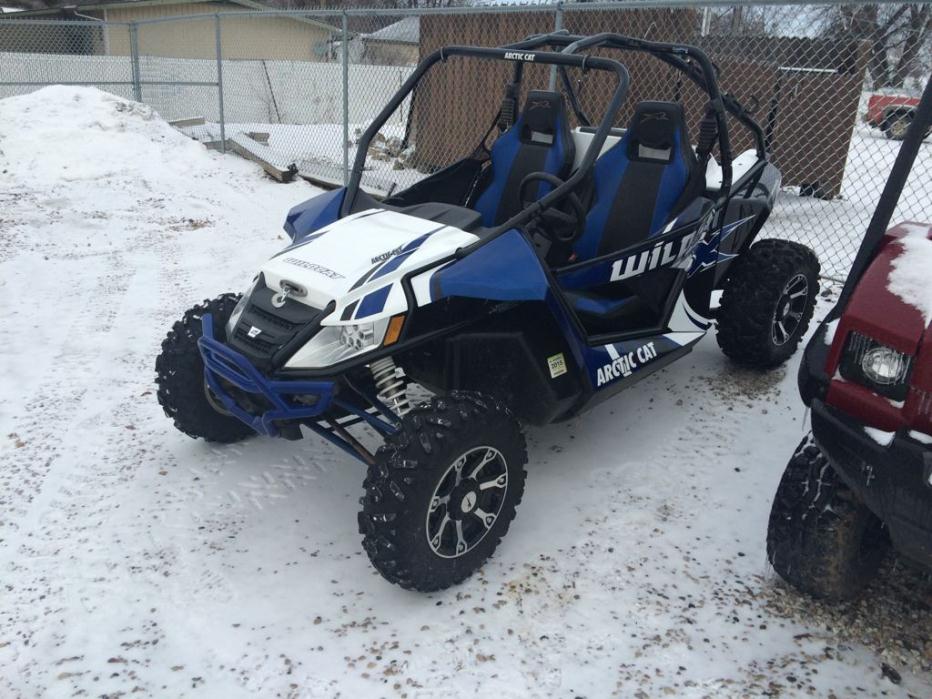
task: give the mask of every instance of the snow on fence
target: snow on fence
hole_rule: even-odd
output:
[[[284,124],[337,124],[343,121],[342,66],[335,63],[274,60],[223,60],[224,118],[232,122]],[[0,53],[0,98],[29,91],[41,84],[64,83],[89,83],[128,98],[133,98],[133,70],[129,56],[75,55],[44,53]],[[140,55],[139,60],[141,100],[151,105],[167,120],[203,115],[209,122],[220,120],[217,81],[217,64],[215,60],[174,58]],[[409,75],[412,67],[361,65],[349,65],[349,78],[355,89],[349,93],[349,122],[362,124],[372,118]],[[407,110],[400,110],[395,118],[404,119]]]
[[[133,98],[132,64],[126,56],[79,55],[48,53],[24,53],[0,52],[0,98],[26,93],[48,84],[81,83],[94,83],[102,89],[126,98]]]

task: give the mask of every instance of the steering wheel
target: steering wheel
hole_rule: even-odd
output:
[[[539,216],[544,233],[552,240],[564,243],[570,243],[582,234],[585,224],[586,214],[583,205],[575,192],[570,192],[562,197],[570,204],[571,214],[552,206],[540,212]],[[526,208],[536,201],[537,197],[528,197],[530,185],[539,182],[545,182],[556,188],[566,183],[561,178],[546,172],[538,171],[530,173],[524,177],[519,186],[519,195],[522,208]]]

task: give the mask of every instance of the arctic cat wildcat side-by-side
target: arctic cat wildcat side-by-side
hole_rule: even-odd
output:
[[[839,299],[807,344],[800,368],[799,385],[802,398],[811,409],[811,433],[804,438],[786,467],[772,506],[767,539],[768,558],[780,576],[799,589],[817,598],[840,601],[858,594],[874,575],[891,544],[908,559],[932,572],[932,323],[929,288],[932,283],[932,223],[905,222],[887,229],[905,184],[932,121],[932,80],[927,85]],[[926,202],[926,213],[932,214],[931,202]]]
[[[555,32],[502,48],[446,47],[426,57],[361,137],[348,185],[294,207],[284,225],[293,242],[261,266],[251,288],[240,297],[228,293],[189,310],[168,334],[157,362],[158,399],[179,430],[195,437],[230,443],[255,433],[298,439],[304,427],[369,465],[358,521],[367,555],[383,577],[406,588],[437,590],[465,579],[487,559],[506,532],[523,494],[527,456],[521,423],[541,425],[570,418],[685,355],[717,322],[719,343],[728,357],[753,367],[773,367],[791,356],[810,322],[820,267],[811,250],[792,242],[755,239],[773,206],[781,175],[768,161],[761,129],[733,98],[720,92],[716,70],[696,47],[642,41],[614,34],[585,37]],[[379,165],[367,163],[375,136],[433,68],[469,59],[475,65],[512,67],[501,108],[471,153],[378,201],[361,184]],[[626,128],[616,128],[630,80],[624,64],[604,56],[606,50],[646,54],[672,68],[671,96],[685,84],[707,94],[706,106],[690,134],[681,102],[638,102]],[[569,73],[597,74],[613,87],[601,120],[591,125]],[[385,439],[374,455],[349,431],[356,425],[369,426]],[[728,121],[740,127],[755,148],[733,158]],[[533,89],[526,78],[545,70],[561,80],[562,91]],[[412,404],[409,380],[434,394],[428,401]],[[720,289],[721,303],[713,310],[711,298]]]

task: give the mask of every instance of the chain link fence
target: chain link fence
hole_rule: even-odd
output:
[[[442,8],[430,10],[351,9],[346,11],[213,13],[146,19],[133,22],[49,21],[11,17],[0,20],[0,98],[55,84],[89,85],[149,104],[192,137],[218,149],[253,153],[283,169],[293,164],[302,175],[326,184],[344,184],[361,133],[426,54],[446,45],[500,46],[533,34],[563,29],[576,35],[615,32],[651,40],[695,44],[705,49],[719,69],[722,88],[737,97],[764,128],[769,153],[783,175],[783,188],[764,235],[800,240],[818,251],[826,276],[845,276],[898,149],[899,126],[907,122],[910,102],[927,78],[932,55],[928,30],[913,48],[908,28],[893,38],[884,60],[904,63],[903,53],[911,51],[909,66],[882,65],[875,44],[860,29],[862,3],[698,5],[670,0],[632,2]],[[494,122],[510,75],[505,67],[463,58],[431,71],[411,98],[399,106],[369,149],[364,186],[378,195],[396,191],[466,154],[495,135]],[[617,126],[625,126],[639,100],[681,101],[695,139],[706,96],[657,59],[641,54],[600,49],[599,54],[618,59],[630,69],[632,86]],[[925,143],[894,220],[932,220],[932,144]],[[605,106],[611,87],[600,75],[571,75],[582,109],[596,122]],[[548,68],[530,65],[523,84],[532,89],[562,89]],[[893,74],[900,87],[871,90],[881,69]],[[736,154],[752,145],[737,123],[733,127]],[[929,5],[895,5],[908,15]]]

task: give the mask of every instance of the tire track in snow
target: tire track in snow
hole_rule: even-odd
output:
[[[119,305],[119,299],[125,295],[131,276],[122,271],[124,264],[122,254],[114,253],[108,255],[107,271],[77,293],[79,298],[93,293],[106,309],[101,316],[97,303],[82,303],[63,336],[64,340],[45,372],[47,376],[33,396],[24,401],[23,411],[12,419],[13,431],[24,445],[8,455],[12,468],[3,470],[18,481],[17,488],[3,488],[0,492],[16,493],[17,499],[0,503],[13,525],[18,526],[17,520],[26,516],[29,505],[45,488],[45,481],[64,452],[61,437],[61,427],[73,415],[81,415],[89,395],[85,378],[91,367],[96,367],[97,376],[105,376],[108,370],[101,362],[97,343],[111,332]]]

